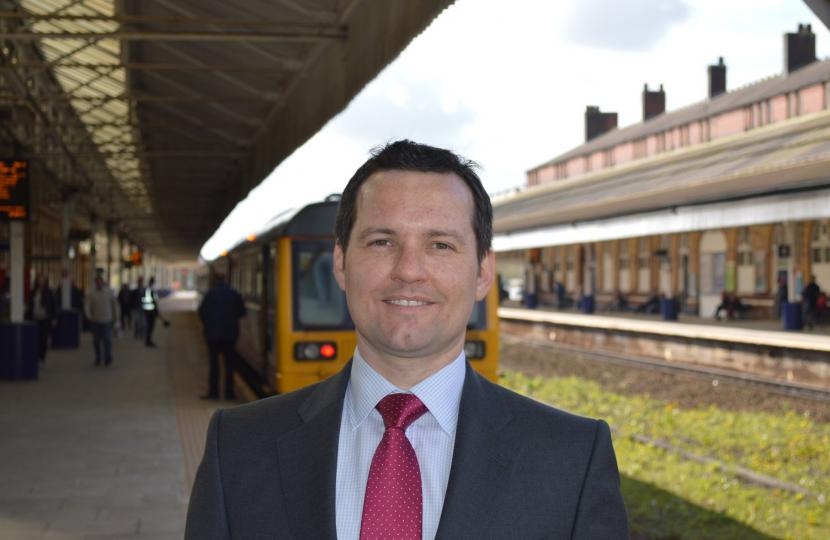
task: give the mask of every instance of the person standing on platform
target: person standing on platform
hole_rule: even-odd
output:
[[[37,325],[38,329],[38,356],[41,363],[45,363],[49,337],[52,330],[56,323],[57,317],[57,303],[53,292],[49,286],[47,277],[42,275],[38,275],[35,280],[34,286],[31,292],[25,315],[26,319],[34,321]]]
[[[117,297],[120,313],[120,318],[122,333],[126,333],[130,326],[132,310],[130,304],[130,296],[131,292],[128,284],[124,283],[120,289]]]
[[[169,326],[169,321],[162,316],[158,308],[158,296],[154,286],[155,284],[155,277],[150,277],[147,285],[144,289],[141,298],[141,302],[146,324],[145,333],[146,331],[145,344],[148,347],[156,347],[155,343],[152,339],[156,318],[160,318],[164,322],[165,326]]]
[[[802,295],[804,319],[804,326],[808,327],[812,329],[818,321],[818,313],[817,306],[820,289],[816,281],[815,275],[811,275],[810,281],[804,288],[802,291]]]
[[[137,279],[136,287],[130,291],[129,302],[133,323],[134,339],[144,339],[146,334],[146,319],[142,304],[142,298],[145,290],[143,277],[139,276]]]
[[[107,284],[102,270],[97,270],[94,284],[88,293],[84,304],[87,318],[90,322],[93,335],[93,344],[95,355],[94,365],[99,366],[103,360],[104,365],[109,366],[112,362],[112,339],[113,325],[117,316],[117,306],[115,294]]]
[[[784,317],[784,308],[789,300],[788,286],[786,277],[783,275],[779,275],[775,301],[777,315],[779,319]]]
[[[403,140],[378,149],[355,173],[343,192],[335,224],[334,275],[345,294],[356,331],[356,347],[351,361],[336,376],[297,391],[214,412],[209,426],[205,448],[190,497],[185,540],[228,540],[232,538],[370,539],[553,538],[620,540],[628,538],[627,519],[609,427],[605,422],[576,416],[504,389],[473,371],[464,354],[466,327],[476,301],[485,298],[496,274],[492,248],[492,206],[472,164],[447,150]]]
[[[203,325],[203,329],[208,348],[210,362],[209,385],[208,395],[200,396],[204,399],[219,399],[219,354],[223,356],[224,361],[225,385],[225,399],[232,400],[236,399],[233,383],[233,375],[237,360],[237,354],[235,348],[239,333],[239,320],[246,315],[246,309],[242,296],[227,284],[223,274],[217,273],[214,277],[214,283],[201,302],[198,309],[198,313]]]

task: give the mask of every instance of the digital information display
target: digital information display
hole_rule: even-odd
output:
[[[7,221],[11,220],[22,221],[28,220],[30,215],[30,197],[29,162],[25,160],[3,159],[0,163],[0,221]]]

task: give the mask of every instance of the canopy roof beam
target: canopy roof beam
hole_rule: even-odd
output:
[[[109,32],[49,32],[13,31],[4,35],[3,39],[7,41],[36,41],[49,39],[54,40],[88,40],[115,39],[123,41],[141,41],[212,42],[287,43],[312,43],[335,40],[344,40],[348,37],[346,30],[341,28],[321,28],[314,31],[299,31],[288,28],[280,31],[253,33],[229,33],[185,31],[145,31],[121,30]]]

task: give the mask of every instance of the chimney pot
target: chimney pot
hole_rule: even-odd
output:
[[[617,113],[605,112],[600,112],[599,106],[586,106],[585,117],[585,140],[587,142],[617,127]]]
[[[796,70],[808,65],[816,60],[815,34],[812,32],[810,24],[799,24],[797,33],[786,33],[784,36],[784,66],[787,74]]]
[[[723,60],[723,57],[719,57],[717,65],[708,65],[709,93],[709,98],[711,99],[721,94],[726,92],[726,67]]]
[[[662,84],[660,85],[659,90],[653,91],[649,90],[647,83],[645,83],[643,91],[643,121],[648,120],[665,112],[665,92]]]

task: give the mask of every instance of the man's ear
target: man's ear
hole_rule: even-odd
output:
[[[338,241],[335,245],[333,254],[334,264],[333,270],[334,276],[340,288],[345,291],[345,252]]]
[[[495,255],[491,248],[485,255],[480,264],[477,280],[476,295],[476,300],[481,300],[485,298],[490,289],[494,280],[495,272]]]

